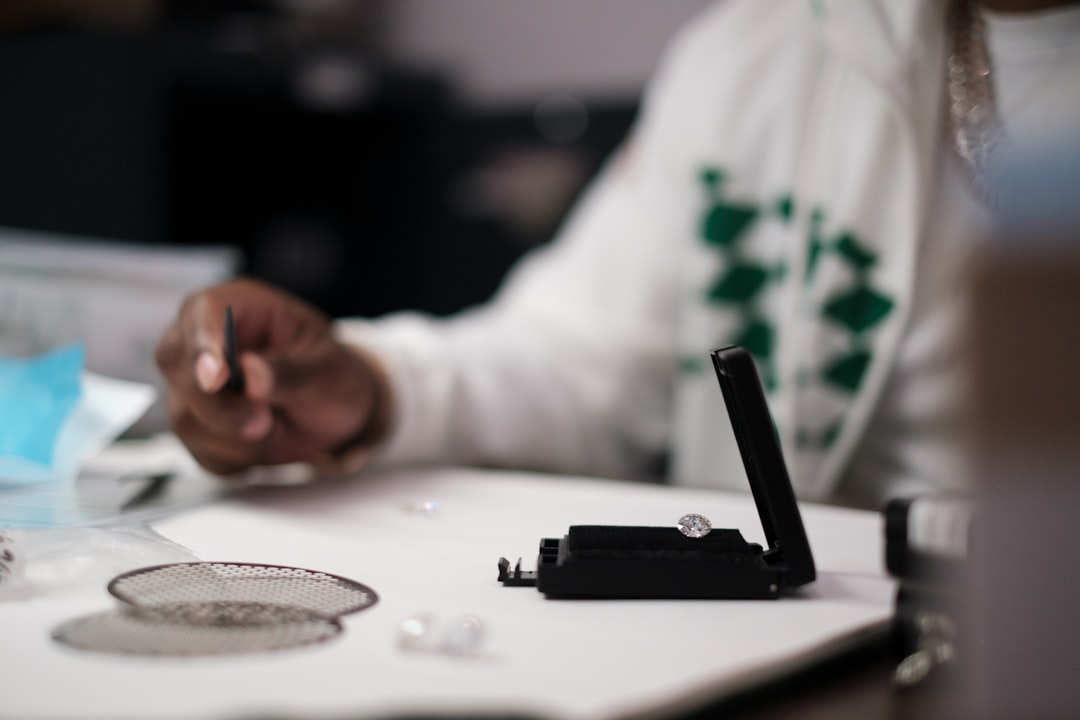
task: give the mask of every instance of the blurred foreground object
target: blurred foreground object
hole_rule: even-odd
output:
[[[1080,356],[1080,228],[1080,143],[1055,147],[1054,153],[1006,166],[1000,182],[1001,222],[996,236],[978,262],[972,279],[971,352],[972,472],[980,506],[972,540],[973,578],[967,589],[968,610],[966,621],[972,648],[965,689],[975,718],[1080,717],[1080,571],[1074,552],[1080,536],[1080,481],[1080,381],[1076,380]]]

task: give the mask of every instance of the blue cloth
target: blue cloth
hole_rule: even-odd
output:
[[[15,456],[46,466],[52,465],[55,447],[60,431],[81,396],[81,379],[85,354],[84,347],[80,344],[59,349],[31,358],[0,357],[0,456]]]

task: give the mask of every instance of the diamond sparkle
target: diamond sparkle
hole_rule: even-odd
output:
[[[711,522],[703,515],[691,513],[680,517],[675,527],[684,535],[691,538],[701,538],[708,534],[712,528]]]

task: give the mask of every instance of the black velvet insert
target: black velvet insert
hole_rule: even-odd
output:
[[[569,556],[576,560],[654,559],[659,560],[720,561],[739,564],[756,562],[761,555],[761,546],[755,543],[747,543],[737,529],[714,529],[706,536],[699,538],[686,537],[673,527],[613,526],[570,526],[566,540]]]

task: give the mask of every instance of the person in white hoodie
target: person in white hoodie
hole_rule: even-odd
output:
[[[618,477],[664,476],[673,483],[734,489],[747,487],[707,356],[709,348],[737,343],[757,360],[798,497],[875,508],[892,496],[957,488],[964,478],[960,452],[962,275],[994,206],[992,160],[1001,147],[1043,137],[1080,117],[1080,6],[1061,0],[727,0],[704,12],[677,37],[649,89],[629,139],[581,199],[554,242],[530,255],[514,270],[492,303],[444,321],[412,313],[333,323],[293,297],[251,280],[232,281],[190,297],[158,348],[157,361],[168,382],[172,425],[199,463],[225,474],[258,465],[306,461],[321,469],[355,470],[365,463],[457,463]],[[246,389],[230,393],[221,337],[225,305],[233,307]]]

